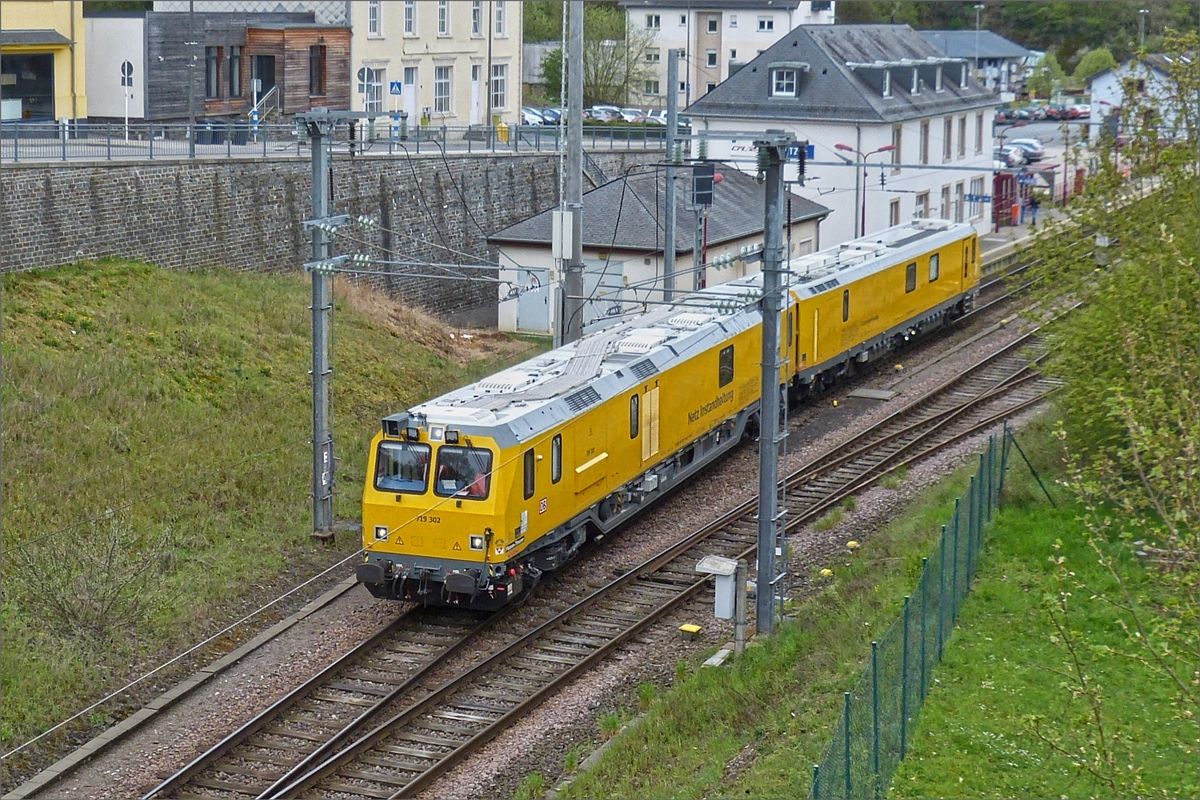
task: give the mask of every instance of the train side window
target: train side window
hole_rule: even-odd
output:
[[[917,262],[912,262],[906,266],[906,276],[905,289],[906,293],[911,293],[916,289],[917,277]]]
[[[719,386],[723,387],[732,382],[734,375],[734,347],[731,345],[721,349],[719,356]]]
[[[639,411],[639,396],[635,393],[630,398],[630,439],[637,438],[639,430],[639,422],[640,418]]]
[[[525,451],[523,460],[524,486],[524,498],[529,499],[535,494],[535,476],[536,458],[534,450],[532,448]]]
[[[552,438],[551,453],[551,477],[552,483],[557,483],[561,479],[562,473],[562,435],[558,434]]]
[[[850,305],[850,301],[849,290],[847,289],[843,291],[842,308],[843,322],[847,322],[849,317]]]
[[[975,264],[977,256],[976,250],[977,244],[977,238],[972,238],[971,243],[971,262]]]
[[[940,269],[940,254],[935,253],[930,256],[929,267],[929,281],[932,282],[938,280]]]

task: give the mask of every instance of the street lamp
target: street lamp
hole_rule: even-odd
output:
[[[998,137],[999,139],[999,145],[1002,151],[1004,141],[1009,130],[1015,128],[1024,127],[1028,124],[1024,121],[1017,121],[1002,128]]]
[[[835,149],[853,153],[861,160],[863,166],[861,176],[856,172],[856,203],[860,210],[859,236],[865,236],[866,183],[867,171],[866,173],[867,158],[878,153],[892,152],[897,149],[895,145],[888,144],[874,150],[864,153],[847,144],[841,143],[835,143]]]
[[[981,13],[985,6],[983,3],[978,3],[973,6],[976,13],[975,36],[975,49],[974,70],[978,75],[979,69],[979,46],[981,19]]]
[[[1139,18],[1139,36],[1140,40],[1139,47],[1144,48],[1145,34],[1145,20],[1146,16],[1149,12],[1149,9],[1143,8],[1138,10]]]

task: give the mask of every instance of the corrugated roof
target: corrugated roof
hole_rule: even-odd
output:
[[[882,96],[882,69],[852,68],[847,65],[908,60],[930,62],[947,56],[908,25],[801,25],[686,109],[687,116],[803,121],[894,122],[994,105],[996,96],[974,81],[961,88],[957,83],[959,72],[953,63],[944,68],[943,92],[934,92],[936,68],[931,62],[920,68],[923,85],[918,95],[910,94],[911,74],[905,68],[892,68],[891,97]],[[801,74],[797,97],[770,97],[770,64],[807,62],[811,69]]]
[[[27,29],[25,30],[6,30],[0,31],[0,45],[50,45],[71,44],[71,39],[52,29]]]
[[[582,238],[584,247],[655,251],[663,248],[664,189],[665,173],[661,168],[652,173],[641,173],[612,181],[583,195]],[[709,213],[708,242],[713,245],[763,232],[765,207],[764,189],[750,176],[733,167],[717,163],[717,169],[724,177],[714,188],[714,201]],[[488,236],[489,242],[510,242],[548,244],[552,241],[553,210],[547,210]],[[686,210],[690,170],[682,166],[676,213],[677,231],[694,230],[694,212]],[[805,198],[788,194],[792,202],[792,223],[828,216],[830,209]],[[692,252],[692,236],[684,234],[677,238],[677,253]]]
[[[919,34],[949,56],[967,58],[1025,58],[1032,55],[1031,51],[991,31],[958,30],[952,31],[922,30]]]

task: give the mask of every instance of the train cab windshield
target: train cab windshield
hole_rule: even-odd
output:
[[[443,445],[438,452],[434,492],[440,496],[457,496],[472,499],[484,499],[489,495],[492,464],[492,452],[486,449]]]
[[[420,494],[426,492],[428,486],[431,449],[427,444],[404,442],[385,441],[380,443],[376,461],[375,488],[380,491]]]

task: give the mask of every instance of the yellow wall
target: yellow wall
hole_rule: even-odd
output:
[[[76,0],[56,0],[52,2],[33,2],[26,0],[4,0],[0,5],[0,28],[6,31],[17,30],[54,30],[75,43],[52,45],[4,45],[3,53],[53,53],[55,80],[55,116],[60,119],[64,117],[78,119],[87,118],[87,101],[86,97],[83,2]]]

